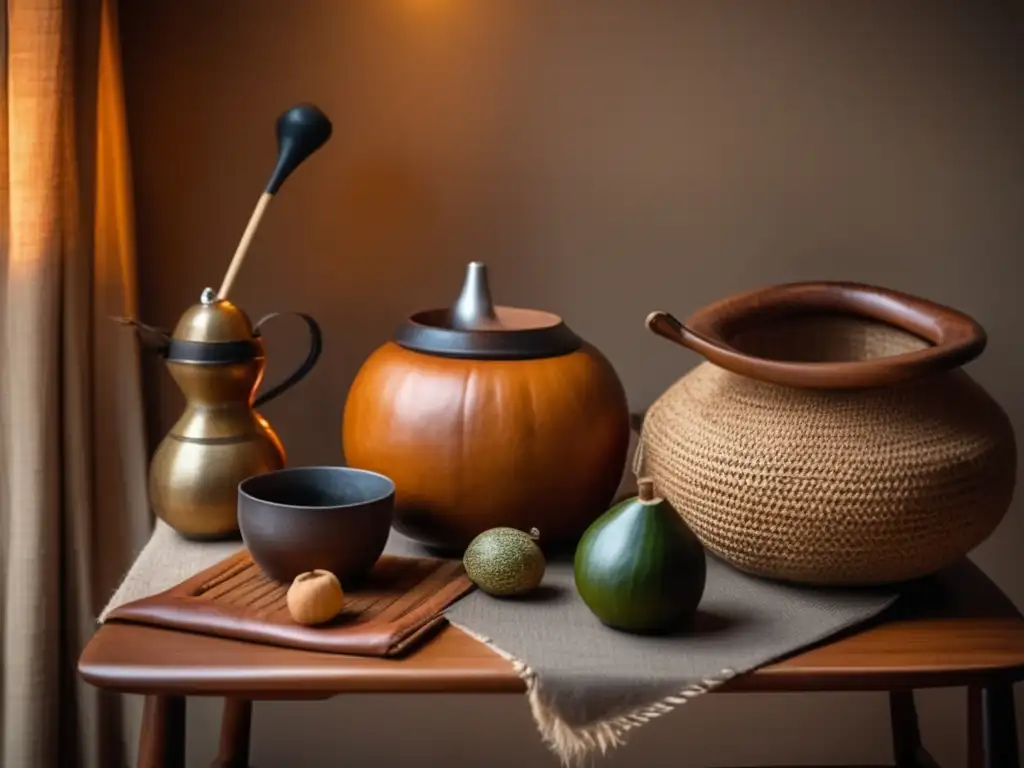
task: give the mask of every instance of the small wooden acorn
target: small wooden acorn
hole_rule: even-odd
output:
[[[344,604],[344,593],[338,578],[329,571],[317,569],[297,575],[287,593],[287,606],[294,621],[306,625],[317,625],[331,620],[339,614]]]

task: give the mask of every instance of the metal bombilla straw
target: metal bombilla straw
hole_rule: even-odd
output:
[[[230,291],[249,249],[257,229],[270,202],[288,177],[304,160],[325,144],[332,134],[332,124],[325,114],[313,104],[300,104],[289,109],[278,118],[276,125],[278,148],[277,163],[270,178],[253,211],[233,256],[216,297],[217,301],[225,299]]]

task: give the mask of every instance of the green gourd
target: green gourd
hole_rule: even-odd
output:
[[[655,495],[653,480],[643,477],[638,484],[639,494],[614,506],[592,523],[579,542],[574,559],[575,585],[583,601],[602,623],[615,629],[642,634],[665,632],[680,626],[693,619],[704,592],[706,579],[706,556],[701,543],[669,503]]]

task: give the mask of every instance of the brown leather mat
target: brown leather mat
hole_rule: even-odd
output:
[[[288,585],[269,579],[244,549],[167,591],[122,605],[106,615],[106,620],[147,624],[274,645],[334,653],[384,657],[401,655],[445,624],[443,610],[472,588],[460,562],[421,557],[382,556],[361,584],[347,592],[344,611],[331,622],[313,628],[292,621],[285,602]]]

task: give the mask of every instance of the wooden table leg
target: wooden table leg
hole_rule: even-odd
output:
[[[985,754],[983,719],[981,698],[981,689],[976,687],[968,687],[967,714],[968,721],[967,738],[967,768],[984,768]]]
[[[968,747],[970,768],[1020,768],[1019,751],[1013,690],[1011,685],[997,685],[969,690],[968,711]]]
[[[244,699],[227,698],[224,704],[221,727],[220,746],[218,756],[211,764],[211,768],[248,768],[249,760],[252,707],[252,702]]]
[[[935,768],[937,764],[925,748],[921,739],[919,723],[913,690],[900,690],[890,692],[890,716],[894,759],[896,768]]]
[[[914,768],[917,764],[918,755],[922,747],[918,719],[913,691],[901,690],[889,692],[891,732],[894,760],[897,768]]]
[[[148,695],[145,699],[141,726],[139,751],[137,764],[138,768],[185,768],[185,698],[181,696]]]

